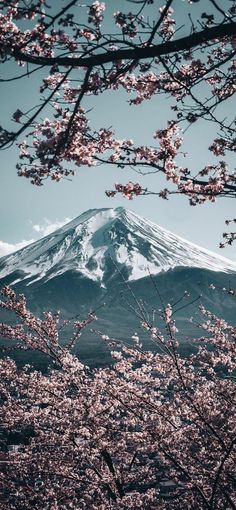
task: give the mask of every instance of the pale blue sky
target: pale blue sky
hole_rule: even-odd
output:
[[[1,162],[0,241],[8,243],[17,243],[23,240],[39,238],[40,232],[35,231],[33,225],[45,224],[45,220],[54,223],[65,218],[74,218],[86,210],[92,208],[124,206],[181,236],[204,247],[234,259],[236,258],[236,250],[234,246],[220,250],[218,246],[221,239],[221,233],[225,230],[224,219],[235,217],[233,200],[219,200],[216,204],[190,207],[186,198],[180,197],[172,197],[167,201],[154,197],[139,197],[131,201],[121,197],[110,199],[105,196],[104,190],[113,188],[114,181],[125,183],[129,180],[141,182],[144,186],[157,191],[166,186],[166,181],[158,175],[140,177],[132,171],[116,169],[110,166],[79,169],[72,182],[66,181],[58,183],[47,182],[40,188],[32,186],[26,179],[17,177],[15,167],[18,154],[17,148],[0,152]],[[92,127],[113,126],[119,138],[130,137],[138,143],[147,143],[152,141],[152,133],[157,129],[165,126],[169,110],[169,101],[160,96],[138,107],[129,107],[128,102],[129,96],[125,93],[113,93],[109,92],[100,97],[86,99],[87,107],[95,106],[90,114]],[[38,102],[39,77],[34,78],[1,85],[1,112],[2,122],[18,108],[23,110]],[[190,167],[197,170],[210,161],[207,155],[207,147],[211,140],[211,124],[198,123],[186,135],[184,149],[190,153]],[[10,76],[12,70],[3,68],[4,76]],[[222,111],[222,117],[227,115],[227,111]],[[16,125],[12,123],[8,126],[14,129]]]

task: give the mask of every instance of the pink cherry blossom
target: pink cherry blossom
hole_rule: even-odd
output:
[[[173,318],[175,307],[167,304],[159,319],[164,322],[164,332],[148,321],[142,321],[142,327],[150,334],[154,347],[152,351],[147,351],[140,341],[142,333],[133,335],[130,344],[122,345],[102,333],[101,338],[109,349],[114,363],[104,368],[89,369],[71,352],[75,342],[63,346],[60,342],[61,327],[59,314],[44,313],[44,319],[37,318],[29,311],[25,298],[17,295],[8,287],[4,287],[0,307],[18,318],[16,325],[0,324],[0,332],[7,342],[4,349],[30,349],[52,360],[52,365],[44,374],[28,364],[20,369],[10,357],[1,359],[1,424],[2,504],[3,509],[18,510],[20,505],[26,508],[67,510],[69,508],[116,509],[159,508],[163,510],[188,508],[210,509],[234,507],[235,501],[235,386],[234,375],[236,367],[235,347],[236,328],[203,307],[198,307],[202,318],[199,324],[200,337],[195,340],[196,351],[186,358],[180,355],[175,337],[177,330]],[[87,320],[75,322],[75,334],[94,320],[93,313]]]

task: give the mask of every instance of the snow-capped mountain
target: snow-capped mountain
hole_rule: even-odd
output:
[[[186,290],[190,296],[189,301],[184,300],[175,315],[179,332],[178,336],[183,352],[191,352],[191,340],[195,335],[199,336],[197,321],[190,324],[189,318],[197,313],[200,302],[208,309],[231,323],[235,315],[235,300],[222,290],[229,287],[236,288],[236,263],[201,248],[179,237],[123,208],[89,210],[53,233],[12,254],[0,259],[0,288],[5,284],[13,286],[17,293],[24,293],[30,309],[41,317],[43,310],[61,310],[61,318],[66,319],[73,317],[85,318],[90,310],[94,310],[98,318],[95,329],[122,341],[128,341],[135,331],[139,331],[144,345],[149,341],[140,326],[140,309],[160,328],[159,310],[163,303],[179,303]],[[109,358],[107,349],[94,332],[86,328],[76,348],[81,359],[92,365],[107,363]],[[25,363],[31,362],[30,354],[20,352]],[[1,320],[9,320],[6,312],[1,309]],[[62,332],[63,342],[66,333]],[[210,289],[213,283],[215,290]]]
[[[154,275],[178,267],[202,268],[217,272],[236,273],[236,263],[197,246],[177,236],[132,212],[120,207],[115,209],[93,209],[84,213],[53,233],[0,260],[0,279],[14,274],[18,276],[8,283],[14,284],[21,281],[28,285],[40,280],[47,281],[65,273],[71,271],[105,286],[107,280],[115,270],[115,265],[119,268],[125,268],[128,281],[137,280],[146,276],[150,273]]]

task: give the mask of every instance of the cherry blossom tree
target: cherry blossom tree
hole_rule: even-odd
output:
[[[91,314],[85,322],[75,321],[75,332],[70,342],[63,346],[59,340],[61,329],[59,315],[45,313],[43,319],[38,319],[28,309],[24,296],[18,296],[8,287],[4,287],[0,307],[17,318],[14,326],[5,323],[0,326],[0,335],[9,341],[9,347],[39,351],[51,361],[51,367],[43,374],[30,365],[19,368],[10,356],[1,359],[0,393],[1,397],[1,466],[2,510],[37,509],[63,510],[72,509],[119,509],[176,510],[188,509],[227,510],[236,508],[236,487],[235,374],[236,362],[235,347],[236,329],[200,306],[202,320],[196,345],[196,352],[186,359],[179,355],[175,335],[177,328],[174,319],[175,309],[168,304],[163,309],[160,320],[164,321],[165,331],[149,322],[144,312],[140,310],[141,325],[150,335],[154,344],[153,352],[144,350],[140,337],[134,334],[129,345],[121,345],[104,334],[100,336],[113,356],[113,364],[105,368],[91,369],[80,362],[73,354],[72,348],[82,328],[96,318]]]
[[[11,115],[17,126],[14,131],[1,127],[0,143],[3,149],[17,142],[20,149],[20,160],[17,166],[18,175],[28,178],[33,184],[42,185],[45,179],[50,178],[56,181],[73,175],[77,167],[109,163],[122,168],[129,167],[142,174],[152,172],[163,173],[169,183],[169,187],[157,190],[150,190],[142,183],[116,184],[114,190],[107,191],[108,197],[120,193],[130,199],[137,195],[155,193],[166,200],[173,193],[188,196],[191,205],[201,204],[207,201],[214,202],[217,197],[236,197],[236,175],[229,155],[235,151],[235,118],[224,114],[223,105],[228,103],[227,112],[232,111],[230,107],[235,90],[235,56],[236,8],[234,0],[210,0],[206,2],[199,0],[185,0],[185,7],[188,12],[184,25],[179,14],[180,4],[179,0],[168,0],[164,3],[151,0],[123,0],[120,10],[113,12],[113,3],[97,1],[79,4],[78,0],[54,2],[42,0],[29,1],[1,0],[0,5],[0,56],[2,63],[7,66],[12,60],[18,66],[26,66],[21,74],[14,72],[14,65],[10,67],[12,75],[1,79],[2,83],[15,80],[18,87],[19,81],[36,73],[45,73],[40,87],[41,103],[28,111],[23,111],[21,106]],[[153,139],[148,146],[139,146],[131,139],[117,139],[114,130],[106,126],[96,131],[89,125],[87,110],[83,104],[84,98],[89,104],[89,95],[93,98],[110,90],[118,91],[122,89],[130,95],[130,106],[136,108],[145,101],[154,100],[155,96],[162,95],[171,99],[169,118],[165,126],[157,126]],[[202,169],[190,164],[191,154],[183,153],[184,132],[203,122],[208,125],[212,133],[212,140],[208,148],[208,160]],[[224,242],[232,243],[235,233],[227,233]]]

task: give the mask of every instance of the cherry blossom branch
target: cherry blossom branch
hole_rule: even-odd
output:
[[[227,37],[234,36],[236,29],[236,22],[229,22],[224,24],[219,25],[208,28],[175,41],[170,41],[157,45],[142,47],[138,47],[134,49],[128,49],[111,51],[107,51],[106,53],[95,55],[85,58],[83,56],[79,57],[43,57],[26,54],[17,49],[13,49],[12,55],[15,59],[33,64],[48,66],[52,66],[56,64],[60,66],[87,67],[91,68],[93,67],[115,62],[118,60],[140,60],[153,58],[172,54],[190,50],[198,45],[205,44],[215,39],[220,39]]]
[[[71,67],[64,75],[63,77],[58,83],[51,93],[43,102],[43,103],[37,110],[29,119],[17,132],[13,133],[9,133],[9,136],[6,136],[6,140],[4,140],[0,145],[1,150],[10,144],[11,144],[30,126],[31,126],[34,121],[52,99],[56,93],[61,87],[62,85],[66,80],[70,73],[72,69]]]
[[[219,484],[219,480],[224,467],[225,462],[226,462],[231,454],[233,449],[235,446],[236,442],[236,438],[234,438],[229,446],[222,459],[215,478],[214,485],[213,484],[211,499],[210,504],[210,508],[214,509],[214,502],[215,496],[217,489],[217,485]]]
[[[151,45],[154,38],[158,30],[167,14],[171,5],[173,2],[173,0],[167,0],[166,4],[161,13],[161,15],[154,27],[148,40],[147,43],[148,46]]]

